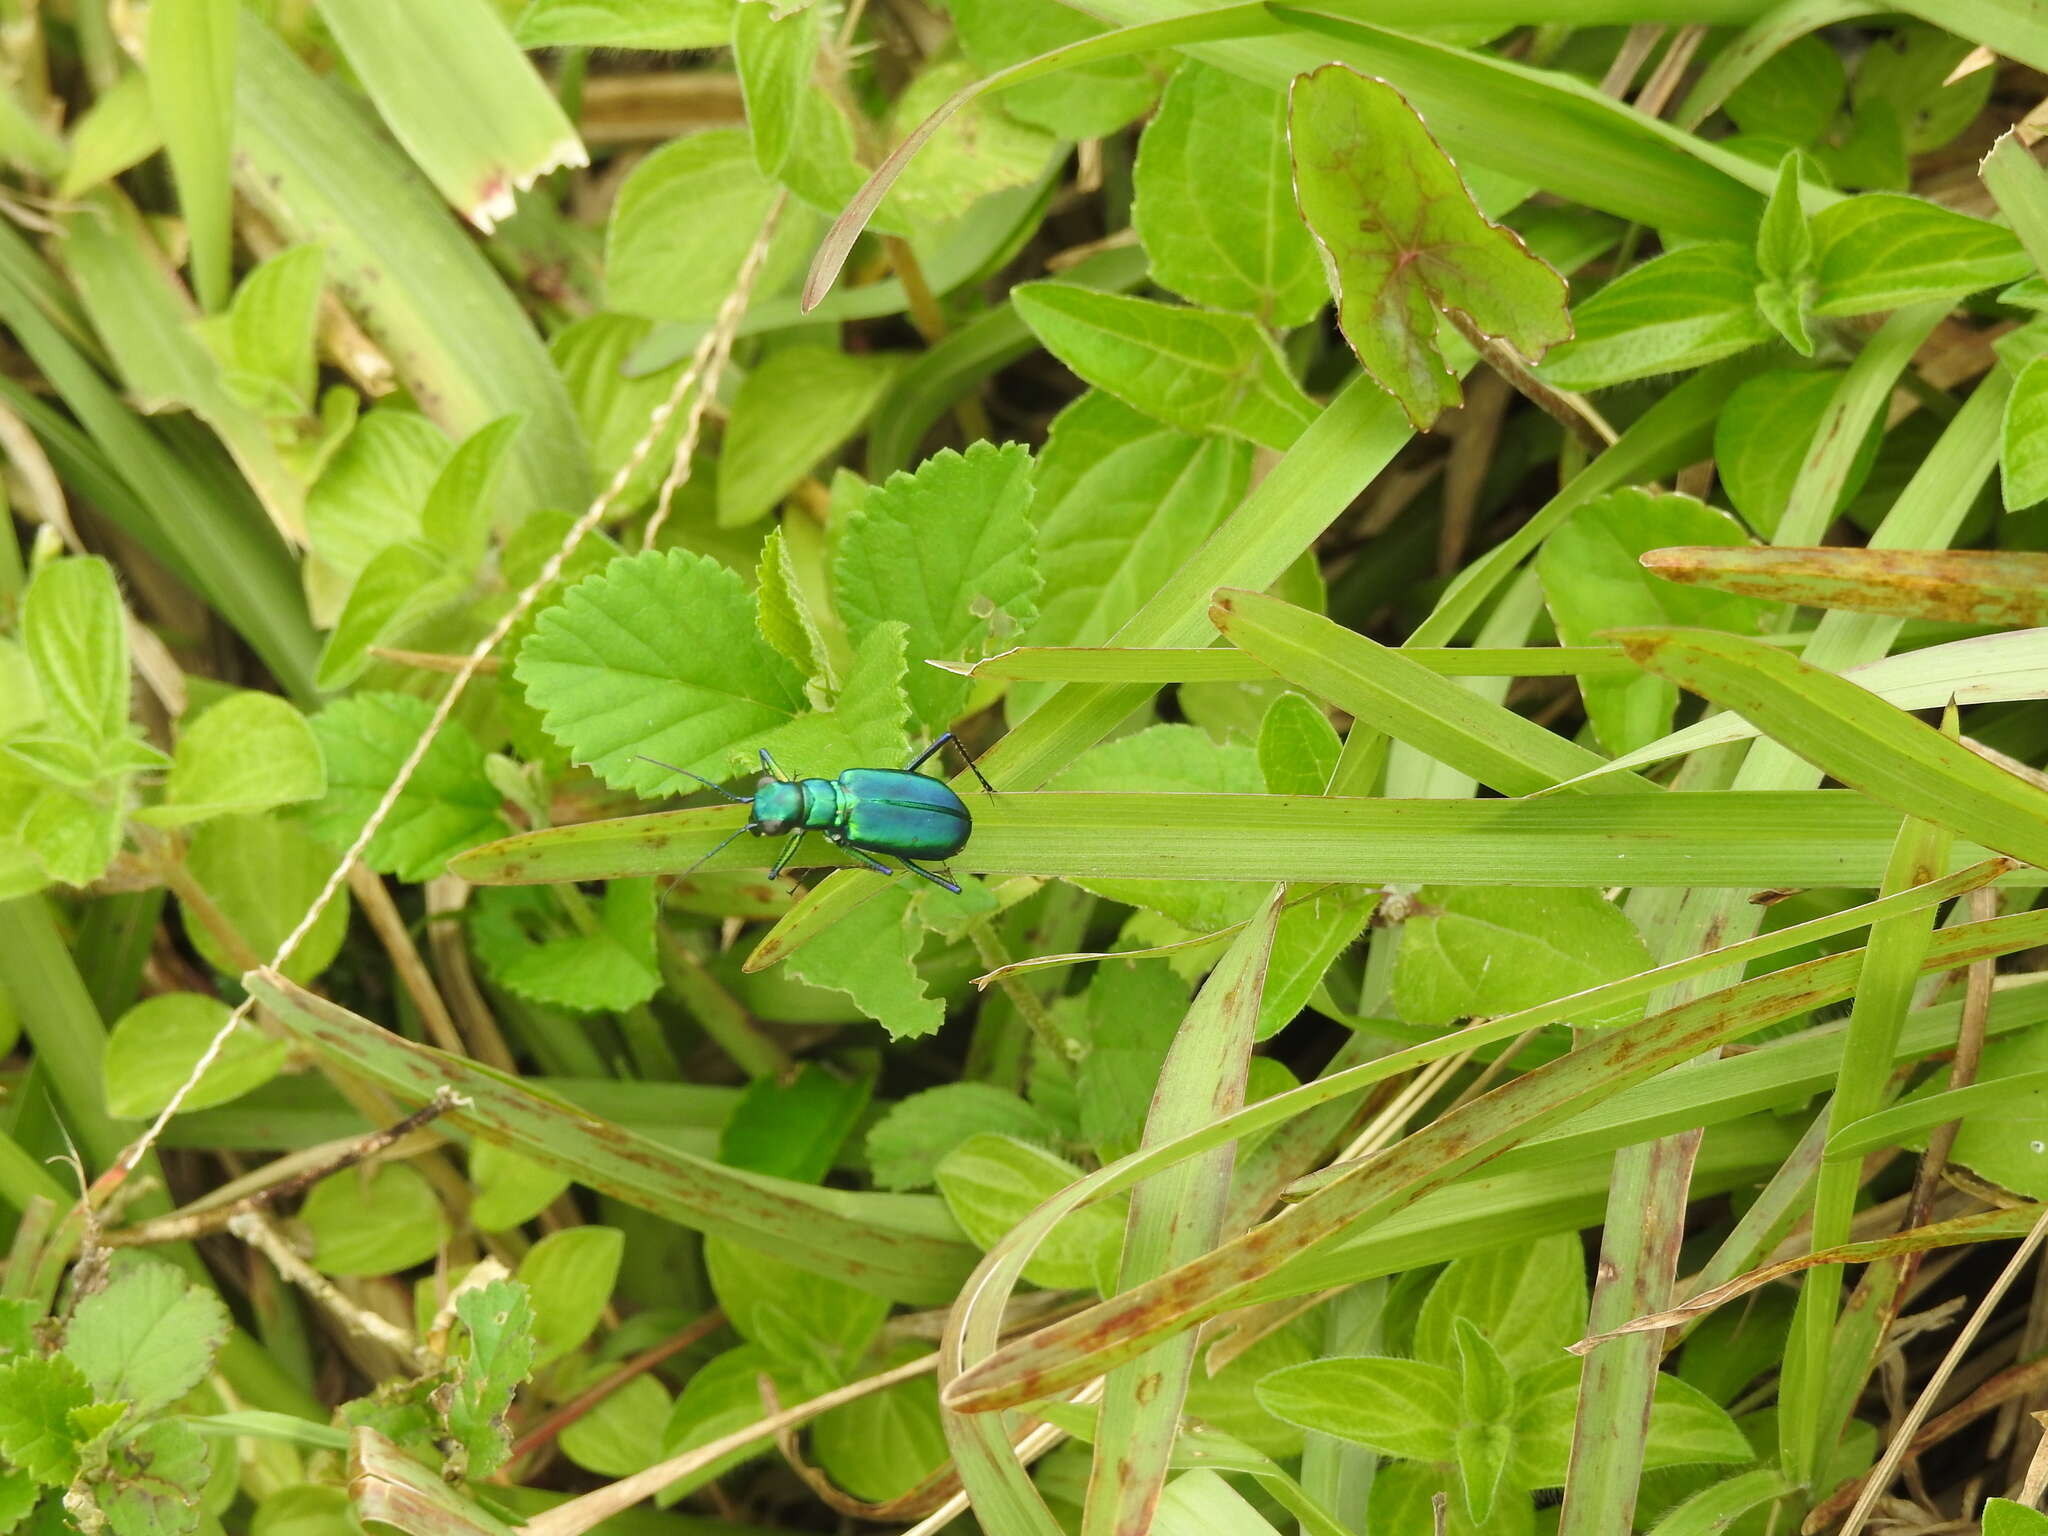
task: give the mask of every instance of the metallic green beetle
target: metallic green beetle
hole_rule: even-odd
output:
[[[708,861],[744,831],[763,837],[793,834],[769,873],[771,879],[781,875],[809,831],[820,831],[829,842],[856,855],[868,868],[888,875],[896,872],[869,854],[893,855],[908,869],[957,895],[961,887],[913,860],[944,859],[960,851],[969,838],[973,821],[965,804],[946,783],[915,771],[950,742],[988,793],[996,793],[950,731],[942,735],[901,770],[848,769],[834,779],[788,777],[764,748],[759,751],[765,773],[750,801],[694,773],[664,764],[656,764],[699,781],[733,802],[751,805],[751,819],[690,868]]]

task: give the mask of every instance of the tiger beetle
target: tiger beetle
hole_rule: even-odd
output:
[[[751,806],[751,819],[690,867],[700,867],[745,831],[764,837],[793,833],[770,872],[770,880],[779,877],[808,833],[815,830],[877,872],[892,876],[895,871],[870,854],[892,855],[911,871],[957,895],[960,886],[914,861],[918,858],[940,860],[958,853],[968,840],[973,822],[965,804],[946,783],[915,771],[950,742],[987,793],[997,793],[951,732],[946,732],[900,770],[848,769],[834,779],[789,777],[780,770],[765,747],[759,750],[764,772],[751,799],[732,794],[705,777],[650,758],[641,759],[694,779],[731,801]]]

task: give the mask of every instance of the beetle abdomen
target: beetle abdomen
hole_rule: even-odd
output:
[[[971,817],[964,803],[950,787],[933,777],[901,770],[853,769],[838,778],[843,833],[855,847],[912,858],[945,858],[960,851],[971,833]]]

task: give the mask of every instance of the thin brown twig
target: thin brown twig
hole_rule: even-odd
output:
[[[368,919],[434,1044],[454,1055],[465,1054],[464,1041],[445,1002],[411,938],[405,922],[380,874],[358,863],[349,870],[349,885],[358,907]]]
[[[238,1215],[254,1212],[304,1191],[328,1176],[374,1158],[467,1101],[444,1085],[428,1103],[389,1126],[358,1137],[335,1154],[238,1199],[221,1204],[177,1211],[133,1226],[104,1232],[99,1240],[108,1247],[141,1246],[193,1240],[227,1229]]]
[[[711,1308],[660,1343],[631,1358],[601,1380],[555,1408],[513,1442],[504,1466],[491,1481],[508,1484],[510,1468],[548,1444],[562,1431],[622,1388],[625,1384],[703,1340],[726,1324],[723,1310]]]

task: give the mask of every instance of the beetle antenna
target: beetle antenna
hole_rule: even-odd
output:
[[[667,763],[639,754],[634,754],[638,759],[663,768],[675,774],[693,779],[734,803],[749,804],[748,798],[732,794],[721,786],[702,776]]]
[[[722,851],[732,842],[749,829],[749,824],[743,824],[711,850],[680,873],[676,878],[686,878]]]

